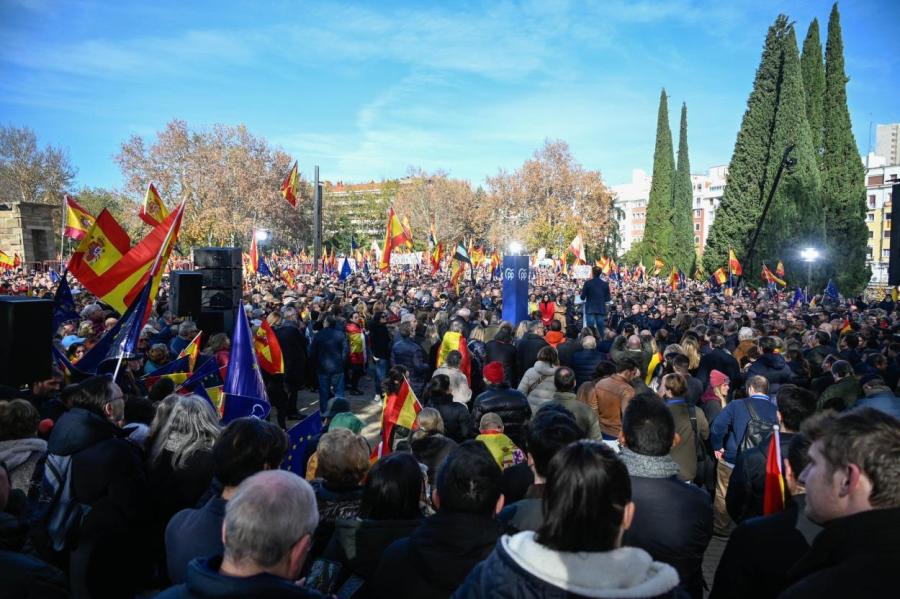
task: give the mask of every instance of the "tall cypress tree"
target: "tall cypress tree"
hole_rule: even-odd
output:
[[[663,88],[660,97],[652,178],[646,215],[645,231],[640,246],[639,254],[646,266],[652,264],[655,256],[659,256],[669,264],[671,259],[672,221],[672,198],[674,162],[671,132],[669,124],[666,92]]]
[[[689,276],[692,275],[696,256],[693,225],[693,187],[691,179],[687,137],[687,104],[683,104],[681,112],[679,141],[677,163],[673,184],[672,218],[673,228],[672,249],[671,254],[674,264]]]
[[[729,168],[728,184],[711,230],[704,258],[704,264],[708,273],[724,265],[729,247],[734,248],[752,282],[757,282],[762,262],[772,263],[780,259],[784,261],[789,271],[799,272],[799,248],[821,238],[824,228],[821,204],[821,184],[806,113],[806,103],[795,33],[786,16],[780,15],[768,32],[760,65]],[[795,145],[791,157],[796,161],[793,167],[784,171],[766,218],[762,225],[752,261],[747,261],[748,247],[770,192],[786,146]]]
[[[825,69],[823,61],[818,20],[813,18],[804,41],[801,63],[806,101],[806,113],[812,137],[813,144],[820,170],[823,150],[823,107],[825,88]]]
[[[860,159],[851,124],[847,103],[843,48],[839,13],[835,2],[830,15],[825,56],[825,74],[823,156],[823,192],[827,229],[826,234],[830,271],[843,293],[856,293],[866,285],[871,276],[870,268],[866,265],[867,229],[865,225],[865,169]]]

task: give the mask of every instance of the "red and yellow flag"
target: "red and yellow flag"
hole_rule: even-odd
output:
[[[728,263],[729,269],[731,274],[735,276],[740,276],[744,273],[741,265],[732,249],[729,249],[729,254]]]
[[[775,274],[780,278],[784,278],[785,274],[785,271],[783,263],[780,259],[776,266]]]
[[[459,351],[462,356],[462,359],[459,367],[460,371],[464,373],[471,386],[471,360],[466,341],[462,334],[458,332],[447,331],[444,335],[437,357],[436,367],[442,366],[446,358],[447,354],[451,351]]]
[[[763,263],[762,272],[762,278],[768,283],[775,283],[782,286],[786,286],[786,282],[782,279],[773,274],[769,268]]]
[[[97,217],[93,224],[81,239],[72,256],[68,265],[68,270],[91,291],[94,279],[98,278],[119,262],[125,254],[129,252],[131,245],[130,237],[105,208]]]
[[[451,271],[450,284],[454,287],[457,294],[459,293],[459,288],[460,280],[465,270],[465,263],[455,258],[451,260],[450,269]]]
[[[189,357],[189,372],[193,372],[195,367],[196,361],[200,351],[202,332],[201,330],[190,343],[179,353],[178,358]]]
[[[724,268],[718,268],[713,274],[713,276],[718,285],[722,285],[726,283],[728,279],[728,275]]]
[[[142,205],[139,211],[139,217],[147,224],[152,227],[157,226],[168,216],[169,212],[152,182],[149,182]]]
[[[298,166],[298,164],[296,160],[290,171],[283,181],[280,188],[280,192],[284,198],[292,207],[296,208],[298,199],[300,195],[300,184]]]
[[[655,257],[654,262],[654,276],[658,276],[662,270],[664,266],[664,262],[660,257]]]
[[[569,245],[567,251],[572,253],[575,257],[578,264],[586,264],[586,254],[582,236],[579,232]]]
[[[433,249],[431,253],[430,259],[432,268],[432,275],[433,275],[440,270],[440,266],[443,255],[443,243],[437,243]]]
[[[251,233],[251,242],[248,257],[248,272],[254,274],[258,272],[259,264],[259,256],[255,229]]]
[[[0,249],[0,268],[10,270],[15,268],[15,263],[14,259]]]
[[[83,238],[94,224],[95,218],[92,216],[70,196],[67,193],[64,197],[66,219],[64,232],[64,236],[74,239],[79,240]]]
[[[266,319],[263,319],[261,325],[256,331],[254,339],[254,345],[259,365],[264,371],[272,375],[284,373],[284,361],[280,345],[274,331]]]
[[[413,238],[410,224],[409,220],[407,216],[403,216],[402,221],[402,225],[403,231],[406,236],[406,245],[408,249],[412,249],[413,245]]]
[[[494,249],[491,256],[490,267],[492,272],[496,271],[497,267],[498,269],[502,263],[502,260],[497,250]]]
[[[673,265],[668,281],[670,286],[673,291],[677,290],[679,283],[679,276],[676,268]]]
[[[839,332],[840,335],[843,335],[847,333],[852,332],[852,327],[848,318],[845,318],[842,324],[841,328]]]
[[[381,271],[390,269],[390,257],[392,249],[399,247],[409,241],[411,242],[411,237],[408,236],[400,220],[391,206],[389,211],[384,244],[381,258],[378,266]]]
[[[411,430],[414,425],[417,414],[421,411],[422,407],[405,377],[396,393],[388,394],[384,402],[382,417],[382,427],[381,456],[386,455],[391,452],[391,437],[394,426],[398,425]]]
[[[785,489],[782,471],[782,465],[779,430],[776,425],[770,438],[765,469],[763,505],[763,515],[769,515],[783,511],[785,502]]]

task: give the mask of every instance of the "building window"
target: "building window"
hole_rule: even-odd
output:
[[[694,225],[694,229],[695,231],[699,231],[700,229],[700,225],[699,223],[695,223]]]
[[[866,217],[867,222],[874,222],[874,213],[867,213],[867,219]]]
[[[883,249],[882,252],[882,259],[885,260],[889,259],[890,257],[890,250],[888,249]]]
[[[872,194],[868,196],[869,208],[875,208],[876,204],[876,195]]]
[[[695,239],[695,244],[699,244],[700,242],[700,237],[696,236],[695,235],[694,241]]]
[[[889,229],[886,229],[883,233],[883,237],[886,238],[890,238],[891,233]]]
[[[874,237],[874,231],[870,230],[869,231],[869,237],[870,239]]]
[[[868,177],[867,181],[867,185],[870,186],[882,185],[884,182],[884,174],[874,175]]]

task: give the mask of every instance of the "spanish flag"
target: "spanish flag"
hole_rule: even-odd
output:
[[[185,205],[183,201],[176,210],[170,214],[139,243],[121,255],[107,237],[95,238],[90,234],[84,238],[70,261],[68,268],[89,291],[122,314],[133,302],[145,285],[152,269],[153,279],[150,294],[151,300],[156,297],[163,272],[162,266],[166,263],[177,238],[183,215]],[[95,226],[105,222],[104,211],[98,217]]]
[[[296,160],[290,171],[282,182],[280,189],[280,193],[284,198],[292,207],[296,208],[298,198],[300,195],[300,184],[298,168],[298,164]]]
[[[677,271],[675,267],[673,266],[671,273],[668,279],[669,285],[673,291],[677,290],[679,285],[679,276]]]
[[[662,270],[664,266],[664,261],[658,257],[654,257],[654,276],[658,276]]]
[[[273,329],[267,320],[263,318],[261,326],[256,330],[254,341],[254,345],[259,365],[263,370],[269,374],[275,375],[284,373],[284,361],[280,345]]]
[[[189,360],[189,366],[188,371],[193,372],[200,350],[201,343],[202,331],[200,331],[190,343],[182,350],[178,356],[178,358],[182,358],[187,357]]]
[[[502,260],[497,250],[494,249],[491,256],[490,267],[492,273],[496,271],[502,264]]]
[[[0,249],[0,268],[12,270],[11,269],[15,268],[15,263],[14,259]]]
[[[775,274],[780,278],[784,278],[785,274],[785,271],[783,263],[780,259],[776,266]]]
[[[390,269],[390,257],[392,249],[399,247],[407,242],[411,240],[392,207],[389,210],[383,251],[379,263],[379,269],[383,271]]]
[[[440,270],[440,266],[443,255],[443,243],[436,243],[431,253],[430,259],[432,268],[432,275],[433,275]]]
[[[769,441],[768,454],[765,469],[763,505],[763,515],[769,515],[783,511],[785,502],[785,489],[782,471],[782,462],[779,427],[775,425]]]
[[[450,283],[455,289],[458,295],[459,291],[459,282],[465,270],[465,263],[459,260],[454,257],[451,261],[450,267],[451,271]]]
[[[842,324],[840,331],[840,335],[843,335],[847,333],[852,332],[852,327],[848,318],[845,318]]]
[[[105,208],[97,217],[93,224],[82,238],[75,250],[68,265],[68,270],[92,292],[93,281],[102,275],[119,262],[125,254],[130,251],[131,243],[129,236]]]
[[[83,238],[94,224],[95,219],[69,195],[65,194],[64,198],[66,218],[64,236],[74,239],[79,240]]]
[[[169,212],[152,182],[149,182],[142,205],[139,211],[139,217],[147,224],[152,227],[156,227],[168,216]]]
[[[387,395],[384,403],[382,417],[382,425],[381,456],[391,453],[391,438],[394,426],[398,425],[411,430],[414,425],[417,414],[421,411],[422,407],[405,377],[397,392]]]
[[[724,268],[718,268],[713,274],[714,281],[720,286],[725,284],[728,279],[728,274],[726,273]]]
[[[413,245],[413,238],[412,234],[409,220],[407,216],[402,217],[402,225],[403,231],[406,236],[406,244],[409,249],[412,249]]]
[[[743,272],[742,266],[736,257],[735,252],[731,249],[729,249],[729,253],[728,264],[730,273],[735,276],[741,276]]]
[[[767,266],[768,265],[763,264],[762,273],[762,278],[768,283],[775,283],[782,286],[786,286],[786,282],[782,279],[777,277]]]
[[[447,331],[444,335],[437,357],[436,367],[441,367],[450,351],[459,351],[462,357],[459,369],[464,373],[470,386],[471,386],[471,361],[465,338],[458,332]]]

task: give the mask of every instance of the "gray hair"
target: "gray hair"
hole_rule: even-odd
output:
[[[210,452],[220,433],[218,414],[208,401],[196,395],[181,396],[177,395],[170,395],[160,405],[151,427],[149,439],[150,444],[150,463],[154,465],[166,449],[171,453],[171,466],[177,470],[184,468],[195,452],[205,450]]]
[[[224,546],[225,558],[236,563],[249,562],[262,568],[270,568],[281,562],[295,544],[307,535],[312,535],[318,525],[319,517],[314,491],[309,483],[291,472],[280,470],[269,470],[254,474],[243,481],[232,498],[227,503],[224,525]]]
[[[585,349],[594,349],[597,347],[597,343],[596,339],[592,336],[586,336],[582,338],[582,347]]]
[[[196,334],[198,330],[197,325],[192,321],[186,320],[179,325],[178,334],[183,337],[191,336]]]
[[[754,339],[754,334],[752,328],[748,327],[741,327],[738,333],[738,339],[741,341]]]

